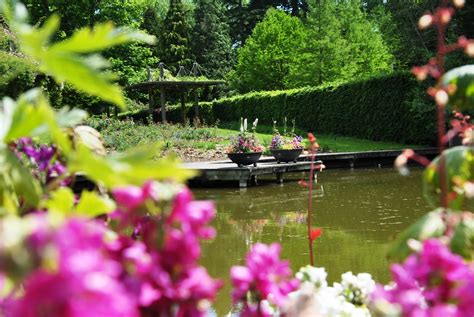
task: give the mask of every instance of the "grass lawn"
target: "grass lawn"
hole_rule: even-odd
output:
[[[164,144],[164,154],[173,152],[185,160],[196,158],[209,159],[217,159],[225,157],[225,149],[228,145],[231,138],[238,134],[239,123],[228,123],[217,126],[195,128],[190,126],[148,123],[150,124],[137,123],[130,120],[119,120],[112,118],[104,118],[92,117],[87,123],[101,132],[108,149],[112,151],[122,151],[134,146],[158,141]],[[315,133],[322,151],[343,152],[379,150],[390,150],[408,148],[420,148],[420,146],[408,145],[386,142],[379,142],[347,137],[319,134]],[[268,146],[272,138],[272,127],[264,126],[257,126],[257,137],[264,146]],[[306,132],[297,130],[296,133],[305,136]]]

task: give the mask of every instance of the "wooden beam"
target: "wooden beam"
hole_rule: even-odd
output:
[[[196,121],[200,120],[199,119],[199,100],[198,91],[196,88],[194,91],[194,101],[195,117]]]
[[[162,122],[165,123],[167,122],[166,118],[166,114],[165,97],[165,90],[163,86],[160,89],[160,98],[161,112]]]
[[[186,112],[185,101],[185,97],[184,92],[181,92],[180,96],[181,98],[181,106],[182,116],[183,124],[186,124]]]

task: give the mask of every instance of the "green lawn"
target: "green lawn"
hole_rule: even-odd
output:
[[[230,138],[238,134],[238,123],[223,124],[218,127],[206,127],[196,128],[189,126],[148,123],[150,124],[137,123],[130,120],[119,120],[112,118],[99,118],[95,117],[90,119],[87,123],[101,132],[107,147],[113,151],[122,151],[136,145],[159,141],[164,143],[164,148],[173,151],[179,151],[183,149],[194,149],[202,152],[218,150],[222,151],[229,143]],[[344,152],[356,151],[387,150],[409,148],[418,148],[421,146],[408,145],[386,142],[379,142],[340,136],[315,134],[323,151]],[[261,143],[266,146],[270,144],[272,136],[271,132],[273,128],[266,126],[259,126],[257,136]],[[306,136],[304,131],[295,131],[304,137]]]

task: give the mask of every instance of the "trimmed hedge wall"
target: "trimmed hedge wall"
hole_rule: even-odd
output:
[[[434,142],[436,136],[435,115],[435,105],[426,95],[426,87],[422,87],[408,72],[341,85],[336,87],[314,88],[308,88],[280,91],[256,92],[229,98],[222,99],[200,105],[200,114],[206,122],[211,123],[217,120],[224,122],[239,121],[241,117],[248,118],[251,123],[257,117],[262,124],[271,125],[273,120],[277,120],[281,124],[285,116],[290,120],[295,119],[297,127],[318,133],[332,134],[356,137],[373,140],[389,141],[418,144],[430,144]],[[179,108],[169,110],[169,117],[175,119],[181,118],[181,113]],[[188,109],[189,114],[193,113],[193,109]]]

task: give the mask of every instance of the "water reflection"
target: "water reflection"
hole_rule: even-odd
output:
[[[376,169],[372,170],[329,170],[320,174],[313,196],[315,210],[312,221],[315,225],[323,228],[325,234],[315,243],[315,257],[317,265],[328,267],[329,280],[336,280],[344,272],[350,270],[357,272],[368,271],[382,282],[388,280],[387,263],[384,256],[387,243],[399,232],[429,209],[421,194],[421,171],[415,171],[408,177],[402,177],[390,169]],[[198,199],[211,199],[216,201],[218,212],[214,225],[218,233],[217,238],[203,246],[203,258],[201,262],[208,268],[212,276],[223,278],[226,282],[226,286],[220,295],[215,307],[217,315],[222,316],[229,312],[230,305],[228,273],[231,265],[243,263],[243,259],[251,244],[259,241],[267,243],[277,241],[282,244],[282,256],[291,260],[293,268],[308,264],[308,255],[306,235],[306,226],[307,190],[293,181],[282,186],[272,185],[250,188],[245,191],[231,189],[195,190]]]

